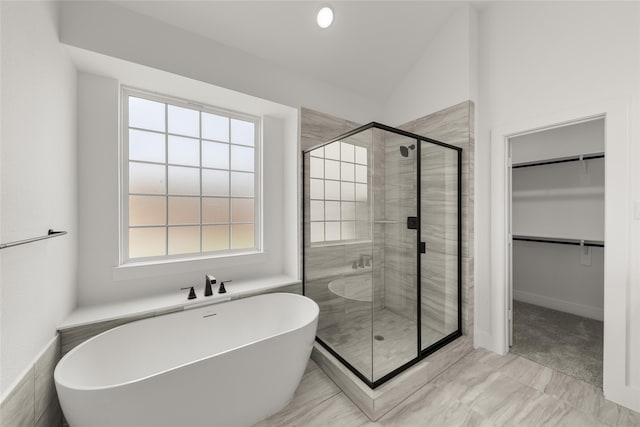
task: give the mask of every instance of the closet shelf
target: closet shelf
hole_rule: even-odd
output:
[[[537,236],[513,235],[512,240],[534,242],[547,243],[580,246],[600,247],[604,247],[604,241],[594,240],[569,239],[563,238],[543,237]]]
[[[581,187],[565,188],[553,189],[531,190],[526,190],[512,191],[513,198],[534,198],[557,197],[570,197],[568,198],[583,197],[596,196],[600,197],[604,195],[605,191],[604,186],[596,186],[592,187]]]
[[[591,154],[578,155],[560,158],[548,159],[537,161],[517,163],[512,165],[512,169],[520,168],[538,166],[553,164],[571,162],[585,160],[596,159],[605,157],[605,153],[589,153]]]

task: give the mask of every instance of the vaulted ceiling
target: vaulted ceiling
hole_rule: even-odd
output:
[[[385,100],[424,52],[430,42],[461,2],[403,1],[335,1],[331,3],[335,17],[333,26],[323,31],[315,23],[317,10],[327,3],[311,1],[114,1],[117,5],[208,38],[293,71],[310,76],[339,88],[344,88],[372,99]]]

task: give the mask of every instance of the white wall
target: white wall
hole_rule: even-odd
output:
[[[531,133],[511,138],[510,142],[512,147],[511,154],[513,164],[530,162],[568,157],[577,155],[599,153],[604,152],[604,141],[605,123],[604,119],[596,119],[584,122]]]
[[[480,104],[483,116],[478,130],[476,166],[478,182],[492,182],[492,171],[501,168],[501,164],[491,165],[491,138],[499,138],[500,129],[520,130],[518,124],[540,122],[539,118],[551,115],[567,117],[587,104],[615,105],[624,112],[607,121],[607,135],[616,135],[616,139],[605,141],[619,153],[630,137],[628,155],[616,158],[617,164],[606,165],[626,171],[637,171],[627,174],[622,185],[607,191],[607,206],[617,206],[617,210],[608,212],[609,216],[623,219],[610,231],[623,240],[631,236],[630,245],[616,249],[610,246],[606,250],[613,262],[638,259],[638,223],[632,222],[631,199],[637,199],[639,160],[638,149],[638,121],[625,121],[625,117],[637,117],[639,94],[639,31],[640,5],[636,2],[583,2],[507,3],[491,3],[482,10],[480,17]],[[611,284],[611,295],[627,303],[627,307],[612,308],[611,319],[620,329],[607,331],[607,321],[605,317],[605,395],[636,409],[640,408],[640,356],[638,343],[640,335],[640,294],[638,290],[638,266],[631,264],[614,273],[622,279]],[[491,269],[476,269],[476,343],[501,352],[499,323],[493,313],[498,313],[502,303],[492,287],[499,277],[491,277]],[[493,212],[488,201],[492,196],[490,187],[479,185],[477,189],[478,211],[477,231],[491,229]],[[478,232],[477,264],[487,266],[492,264],[490,239],[482,239]],[[616,346],[607,352],[607,333]],[[619,355],[629,363],[620,363]]]
[[[287,222],[297,211],[297,199],[294,191],[285,192],[286,182],[295,181],[297,163],[284,164],[285,149],[296,152],[296,135],[289,130],[297,125],[297,113],[295,109],[256,99],[182,77],[117,60],[102,58],[105,72],[113,76],[107,77],[81,72],[78,80],[79,162],[79,234],[78,303],[83,306],[178,291],[180,287],[191,285],[204,286],[204,274],[212,274],[221,279],[239,280],[285,274],[297,278],[297,247],[296,222]],[[119,230],[119,193],[118,188],[119,130],[118,121],[121,83],[218,106],[241,106],[242,111],[263,117],[263,224],[264,242],[262,254],[189,261],[152,266],[118,266]],[[74,60],[87,62],[86,54],[72,49]]]
[[[426,50],[407,74],[385,103],[383,113],[383,123],[399,125],[470,99],[475,100],[475,87],[476,65],[475,61],[476,19],[476,10],[469,5],[461,5],[442,26],[435,37],[428,45]]]
[[[55,335],[57,325],[75,305],[77,244],[76,129],[76,72],[66,52],[58,43],[56,5],[50,2],[1,2],[1,113],[1,242],[19,240],[45,234],[49,228],[68,231],[68,235],[30,244],[2,250],[0,285],[2,298],[0,309],[1,336],[0,343],[0,393],[4,397]]]
[[[61,41],[67,44],[184,76],[293,107],[305,106],[320,111],[325,111],[358,122],[366,123],[379,118],[381,114],[379,105],[374,98],[369,99],[343,89],[339,89],[309,77],[298,74],[219,43],[174,27],[107,2],[83,2],[69,1],[61,4]]]

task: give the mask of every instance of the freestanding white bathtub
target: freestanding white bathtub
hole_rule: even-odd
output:
[[[283,408],[291,399],[303,375],[315,339],[319,308],[311,299],[296,294],[276,293],[246,298],[138,321],[115,328],[94,337],[79,345],[63,357],[57,365],[54,375],[57,392],[65,416],[71,427],[145,427],[159,427],[249,426]]]

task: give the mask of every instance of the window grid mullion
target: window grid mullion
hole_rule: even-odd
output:
[[[168,104],[166,103],[164,104],[165,114],[165,178],[165,256],[169,256],[169,195],[169,187],[168,166],[169,162],[168,155]]]
[[[231,166],[232,168],[231,159],[231,140],[232,136],[231,131],[231,118],[229,118],[228,123],[229,147],[228,152],[228,156],[229,178],[228,183],[229,187],[228,192],[229,197],[228,202],[228,247],[230,251],[232,248],[232,237],[233,229],[231,225],[232,215],[232,195],[231,191],[232,183],[232,179]]]
[[[202,111],[199,111],[198,118],[199,116],[199,167],[199,182],[200,186],[199,191],[199,203],[200,213],[199,217],[200,245],[200,253],[204,252],[203,251],[203,198],[202,175],[202,144]]]

